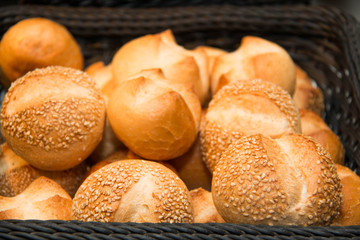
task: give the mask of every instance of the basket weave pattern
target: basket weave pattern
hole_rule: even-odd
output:
[[[231,51],[236,49],[244,35],[256,35],[278,43],[286,49],[297,63],[315,80],[323,91],[326,105],[324,119],[340,137],[346,149],[346,165],[360,175],[360,81],[360,25],[354,18],[336,9],[310,6],[219,6],[171,7],[144,9],[140,8],[79,8],[52,6],[22,5],[2,8],[0,12],[0,36],[11,26],[24,18],[39,16],[52,19],[66,26],[75,37],[81,46],[85,57],[86,65],[101,60],[108,63],[119,47],[131,39],[150,33],[155,33],[168,29],[172,29],[179,44],[189,48],[201,45],[209,45]],[[202,239],[207,238],[236,239],[240,238],[251,239],[280,239],[284,238],[297,239],[316,237],[356,239],[360,234],[360,227],[278,227],[228,224],[148,224],[122,223],[89,223],[70,221],[20,221],[8,220],[0,222],[0,239]]]

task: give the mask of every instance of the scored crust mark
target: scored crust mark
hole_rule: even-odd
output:
[[[107,165],[88,177],[82,185],[74,198],[73,207],[73,218],[78,220],[108,222],[115,221],[115,214],[124,194],[125,194],[146,175],[151,175],[156,179],[153,184],[157,185],[157,190],[151,193],[152,198],[157,199],[157,204],[151,210],[154,216],[157,216],[159,222],[168,222],[172,223],[179,222],[191,223],[193,221],[192,208],[190,203],[188,191],[185,186],[175,174],[160,164],[141,160],[124,160]]]
[[[300,125],[300,119],[299,114],[289,94],[279,86],[273,83],[261,80],[262,79],[253,79],[255,80],[233,82],[225,86],[214,96],[209,105],[208,113],[217,105],[221,105],[225,101],[231,99],[236,102],[236,96],[243,94],[249,94],[266,97],[272,101],[284,115],[290,127],[290,131],[293,133],[301,132]],[[228,129],[215,121],[204,118],[200,133],[203,158],[210,171],[213,171],[215,166],[219,160],[223,151],[236,139],[240,139],[247,131],[245,128],[244,131]],[[259,129],[259,133],[261,133],[261,129]]]
[[[220,198],[227,210],[221,214],[226,221],[234,222],[235,221],[260,224],[265,223],[272,225],[285,216],[285,213],[288,202],[288,197],[284,188],[278,184],[279,180],[276,174],[273,160],[268,158],[267,151],[263,146],[263,138],[259,135],[243,137],[240,141],[233,142],[232,148],[227,151],[216,167],[213,179],[213,185],[215,198]],[[239,213],[238,220],[227,217],[227,211]],[[230,163],[222,159],[232,159]],[[215,204],[218,204],[215,200]]]
[[[278,107],[284,114],[288,120],[290,125],[296,132],[300,132],[300,126],[298,118],[299,115],[297,111],[293,101],[288,93],[279,86],[273,83],[259,79],[253,79],[255,80],[241,81],[236,81],[229,84],[225,86],[216,94],[214,96],[209,105],[209,110],[214,105],[221,101],[224,101],[225,98],[230,98],[241,94],[250,93],[256,95],[265,96],[275,103]]]
[[[101,117],[102,110],[100,105],[92,100],[72,97],[74,98],[63,100],[49,100],[38,106],[34,106],[28,107],[17,113],[9,116],[5,114],[6,106],[2,112],[2,128],[6,130],[9,135],[27,143],[27,144],[40,147],[47,151],[58,151],[62,149],[67,149],[73,143],[86,140],[92,129],[99,124],[99,120]]]

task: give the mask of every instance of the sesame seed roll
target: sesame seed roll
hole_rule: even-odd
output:
[[[220,214],[227,222],[249,224],[284,225],[300,225],[304,226],[317,225],[328,225],[338,216],[342,197],[340,181],[334,163],[325,149],[311,138],[300,134],[286,135],[278,139],[272,139],[260,134],[246,136],[235,142],[224,152],[213,174],[212,191],[215,206]]]
[[[150,222],[189,223],[193,222],[193,210],[190,201],[190,195],[188,190],[182,181],[173,171],[161,164],[156,162],[136,159],[122,160],[106,165],[90,175],[82,184],[73,199],[72,216],[74,220],[106,222]]]
[[[202,120],[200,130],[201,144],[203,155],[203,159],[212,173],[216,164],[219,160],[223,151],[229,146],[234,139],[238,139],[245,135],[255,134],[259,133],[276,138],[285,134],[300,133],[301,131],[299,114],[289,94],[279,86],[274,83],[258,79],[243,81],[236,81],[229,84],[220,89],[210,102],[205,116]]]
[[[82,71],[58,66],[52,66],[33,70],[15,81],[9,89],[4,99],[1,111],[1,129],[5,139],[14,152],[35,167],[44,170],[64,170],[75,166],[82,162],[94,149],[101,140],[105,121],[105,103],[100,91],[90,77]]]

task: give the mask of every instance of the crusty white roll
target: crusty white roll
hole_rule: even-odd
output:
[[[235,142],[224,152],[213,174],[212,191],[214,203],[220,215],[224,218],[226,222],[248,224],[283,225],[298,225],[302,226],[321,225],[329,225],[339,215],[341,200],[341,184],[337,174],[335,165],[330,156],[322,146],[311,138],[300,134],[286,135],[277,139],[273,139],[260,134],[246,136]]]
[[[105,103],[100,91],[90,77],[82,71],[58,66],[52,66],[31,71],[13,83],[6,94],[1,109],[1,129],[5,139],[14,152],[35,167],[44,170],[63,170],[74,167],[87,158],[101,140],[105,121]]]
[[[23,159],[14,153],[7,143],[5,143],[0,146],[1,150],[0,161],[0,196],[11,197],[18,195],[24,190],[37,178],[41,176],[45,176],[53,180],[57,183],[72,197],[74,196],[83,179],[83,177],[88,170],[88,166],[86,162],[84,162],[72,168],[60,171],[47,171],[36,169]]]
[[[191,202],[194,210],[194,223],[209,223],[213,222],[218,223],[224,223],[225,221],[217,211],[212,198],[212,193],[202,188],[197,188],[190,191]]]
[[[156,68],[160,68],[169,82],[180,83],[193,86],[195,92],[202,103],[206,100],[209,92],[209,81],[207,57],[205,52],[201,50],[193,51],[188,50],[177,44],[171,30],[167,30],[160,33],[146,35],[133,40],[125,44],[117,51],[112,60],[112,69],[115,80],[118,84],[137,74],[143,70]]]
[[[299,110],[301,121],[302,133],[307,136],[311,136],[318,142],[327,150],[331,157],[334,162],[343,165],[345,160],[345,149],[339,137],[335,134],[321,117],[315,113],[309,110],[303,109]]]
[[[185,185],[177,175],[169,169],[157,162],[133,159],[131,160],[123,160],[114,162],[103,167],[89,176],[80,187],[73,200],[72,214],[72,218],[76,220],[88,221],[111,222],[152,222],[189,223],[193,222],[193,211],[188,190]]]
[[[71,213],[72,199],[63,188],[54,181],[45,177],[39,177],[33,182],[20,194],[14,197],[4,197],[0,196],[0,220],[11,219],[19,219],[24,220],[28,219],[47,220],[71,220]]]
[[[259,133],[275,138],[286,134],[301,133],[300,119],[298,111],[293,101],[288,93],[279,86],[271,82],[258,79],[244,81],[235,81],[225,86],[212,98],[204,118],[202,120],[200,135],[203,155],[203,159],[212,173],[217,162],[220,158],[222,153],[226,148],[234,139],[238,139],[244,135],[249,135]]]
[[[228,52],[222,49],[214,47],[203,45],[205,46],[199,46],[194,49],[197,50],[201,50],[205,51],[206,54],[208,59],[208,66],[209,76],[212,72],[213,66],[216,60],[216,58],[224,54],[228,53]]]
[[[295,74],[295,65],[287,51],[280,46],[270,41],[258,37],[250,36],[244,36],[238,49],[233,52],[219,56],[215,61],[211,76],[211,91],[213,95],[223,86],[233,81],[244,80],[259,78],[279,85],[291,95],[294,93],[296,81]]]
[[[299,109],[306,109],[310,110],[314,112],[320,116],[322,116],[324,109],[324,102],[323,95],[321,90],[312,79],[308,76],[306,72],[298,66],[296,66],[296,82],[295,91],[293,97],[295,104]]]
[[[169,84],[160,69],[144,70],[133,78],[120,84],[113,92],[109,100],[107,111],[108,120],[117,137],[133,152],[143,158],[151,160],[168,160],[179,156],[185,153],[191,146],[195,140],[199,127],[201,112],[201,108],[199,100],[192,90],[181,84]]]
[[[0,147],[1,148],[0,163],[0,196],[12,197],[20,193],[24,190],[39,176],[38,171],[34,168],[27,162],[13,152],[9,147],[7,143],[3,143]]]
[[[21,21],[11,27],[4,35],[0,43],[0,64],[2,75],[2,83],[4,87],[9,87],[11,83],[28,72],[35,69],[53,65],[57,65],[79,69],[83,69],[83,56],[80,47],[72,35],[64,26],[49,19],[41,18],[29,18]]]
[[[335,164],[337,169],[338,174],[342,185],[342,201],[340,211],[340,217],[336,218],[333,224],[343,226],[356,225],[360,225],[360,178],[357,174],[347,167],[343,166],[339,164]]]
[[[210,172],[206,165],[202,159],[201,146],[200,137],[198,136],[191,148],[184,154],[177,158],[170,160],[169,162],[176,170],[179,176],[184,182],[189,190],[192,190],[198,188],[203,188],[208,191],[212,190],[211,189],[211,179],[212,177]]]

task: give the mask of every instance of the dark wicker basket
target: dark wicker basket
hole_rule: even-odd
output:
[[[20,0],[19,3],[22,4],[36,4],[58,6],[62,6],[103,7],[129,7],[133,8],[146,7],[158,7],[181,6],[188,6],[211,5],[221,5],[228,4],[242,6],[249,6],[254,5],[258,6],[265,5],[297,4],[309,4],[311,0]]]
[[[352,17],[334,8],[307,6],[266,6],[258,7],[222,6],[171,7],[146,9],[114,8],[85,8],[30,6],[22,5],[0,8],[0,31],[1,35],[13,24],[25,18],[40,16],[50,18],[66,26],[73,34],[80,44],[84,53],[87,65],[98,60],[109,62],[120,46],[131,39],[145,34],[159,32],[168,28],[172,29],[178,42],[189,49],[199,45],[209,45],[229,50],[235,50],[244,35],[256,35],[277,42],[288,50],[295,61],[314,79],[323,90],[326,104],[325,120],[340,137],[346,149],[346,165],[360,174],[360,81],[360,32],[359,23]],[[360,226],[338,227],[280,227],[227,224],[146,224],[124,223],[89,223],[69,221],[20,221],[8,220],[0,222],[0,239],[206,239],[322,239],[326,238],[339,239],[360,239]]]

